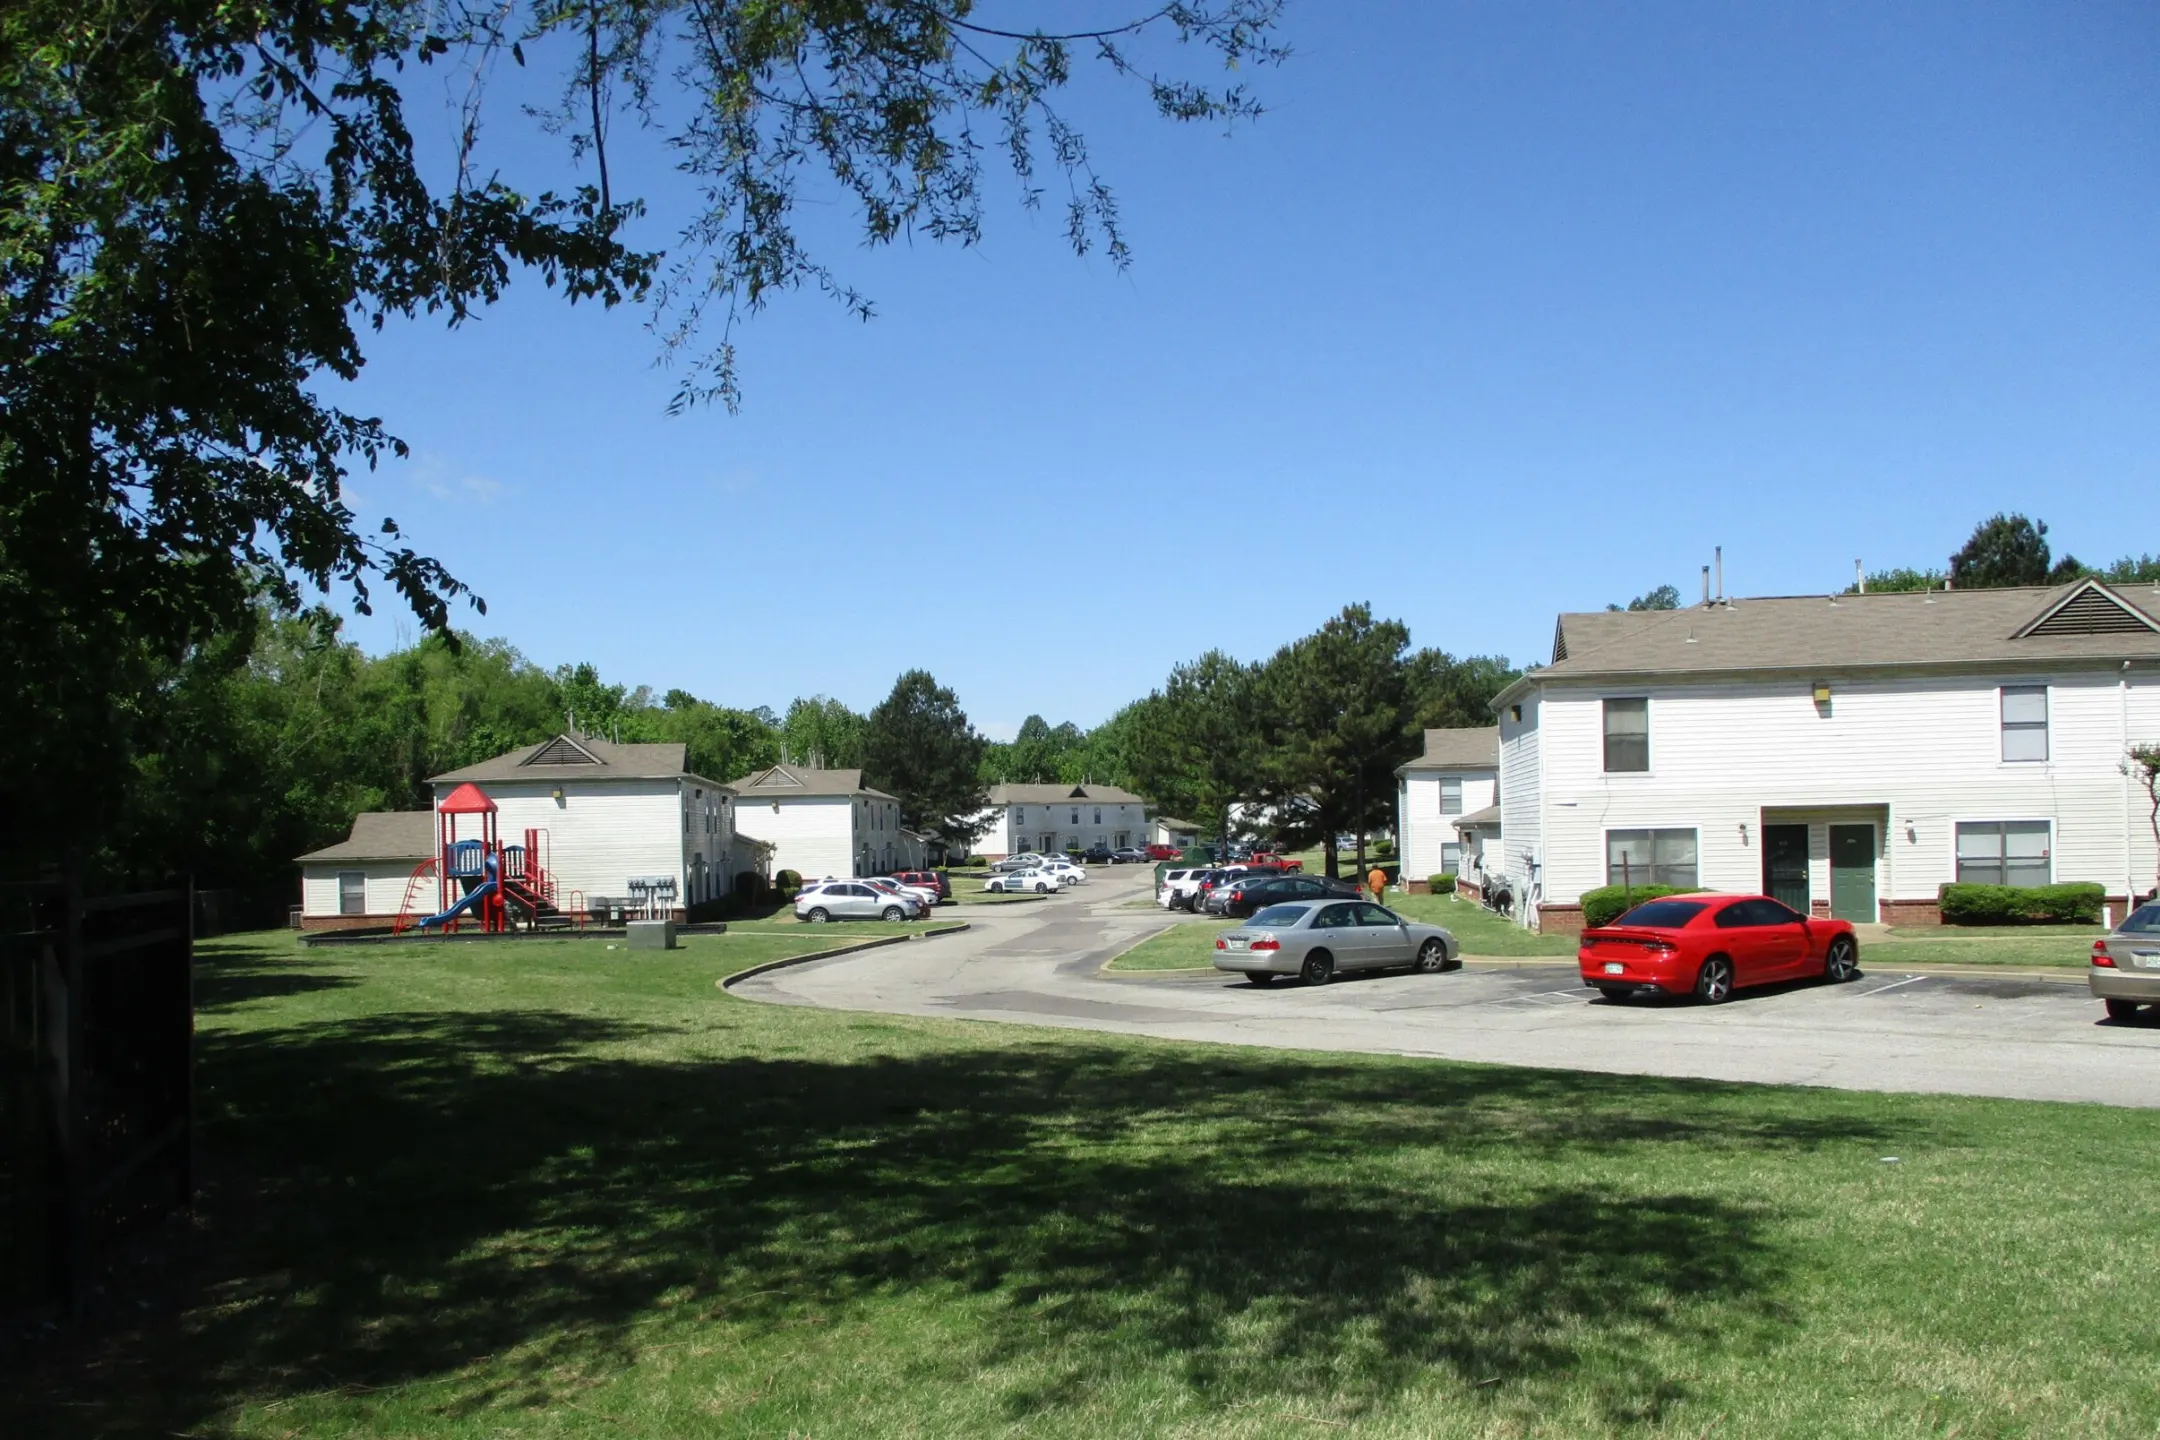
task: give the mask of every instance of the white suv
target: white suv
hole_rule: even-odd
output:
[[[1156,897],[1157,903],[1165,909],[1192,909],[1198,895],[1200,877],[1213,867],[1207,866],[1196,866],[1185,868],[1174,868],[1165,872],[1158,886]]]

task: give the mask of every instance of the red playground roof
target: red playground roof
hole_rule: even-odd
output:
[[[436,806],[438,813],[463,814],[492,813],[498,809],[496,803],[470,781],[461,784]]]

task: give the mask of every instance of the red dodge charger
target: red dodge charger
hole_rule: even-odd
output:
[[[1817,977],[1837,983],[1858,975],[1858,947],[1850,922],[1806,917],[1767,896],[1679,895],[1649,901],[1628,911],[1610,925],[1583,932],[1578,957],[1582,981],[1614,1001],[1638,992],[1694,995],[1706,1003],[1725,1002],[1738,987]]]

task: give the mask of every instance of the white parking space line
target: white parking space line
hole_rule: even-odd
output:
[[[1911,984],[1919,983],[1933,977],[1922,975],[1914,976],[1858,994],[1854,998],[1865,998],[1876,995]]]

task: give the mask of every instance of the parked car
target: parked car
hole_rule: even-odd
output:
[[[1666,896],[1634,907],[1607,926],[1584,931],[1577,954],[1582,981],[1613,1001],[1638,993],[1692,994],[1705,1003],[1723,1003],[1738,988],[1804,978],[1843,982],[1858,975],[1858,947],[1852,924],[1841,920],[1806,917],[1768,896],[1701,895]]]
[[[1255,853],[1252,863],[1270,866],[1285,871],[1302,872],[1302,860],[1278,851],[1260,850]]]
[[[941,870],[908,870],[896,872],[893,877],[904,885],[934,892],[938,903],[950,900],[952,892],[949,875]]]
[[[1035,852],[1025,852],[1021,854],[1009,856],[992,864],[989,868],[993,872],[1010,872],[1033,868],[1041,864],[1047,857]]]
[[[1085,868],[1069,860],[1047,860],[1038,868],[1058,875],[1063,883],[1067,885],[1085,883],[1088,878]]]
[[[1110,864],[1131,864],[1146,863],[1150,857],[1148,851],[1135,847],[1129,846],[1115,849],[1111,852]]]
[[[1249,916],[1271,905],[1289,902],[1333,898],[1356,898],[1360,893],[1356,886],[1346,881],[1292,874],[1264,876],[1255,874],[1209,895],[1210,913],[1219,913],[1233,919]]]
[[[1412,922],[1372,902],[1333,899],[1289,902],[1264,907],[1241,926],[1218,934],[1213,963],[1220,970],[1242,974],[1254,985],[1265,986],[1293,974],[1309,985],[1326,985],[1338,972],[1407,966],[1421,973],[1438,973],[1457,962],[1461,949],[1450,932],[1441,927]]]
[[[1167,910],[1192,909],[1192,899],[1198,894],[1201,878],[1206,872],[1207,866],[1193,866],[1166,870],[1158,884],[1156,895],[1157,903]]]
[[[986,880],[985,889],[991,893],[1035,893],[1042,894],[1057,893],[1064,883],[1057,874],[1045,869],[1028,869],[994,876]]]
[[[1177,847],[1160,843],[1152,843],[1144,848],[1147,859],[1154,861],[1175,860],[1181,858],[1181,852]]]
[[[1081,858],[1085,864],[1101,864],[1105,865],[1115,863],[1115,853],[1107,844],[1097,844],[1086,849]]]
[[[939,894],[934,885],[927,887],[907,884],[889,876],[866,877],[864,882],[887,892],[906,896],[917,901],[925,914],[939,903]]]
[[[811,923],[823,923],[837,919],[877,919],[899,921],[913,918],[921,907],[917,901],[875,888],[865,881],[855,880],[823,881],[802,891],[796,899],[794,908],[797,918]]]
[[[2133,1018],[2140,1004],[2160,1008],[2160,900],[2140,905],[2107,935],[2093,942],[2088,980],[2091,995],[2102,1000],[2109,1018],[2121,1021]]]

